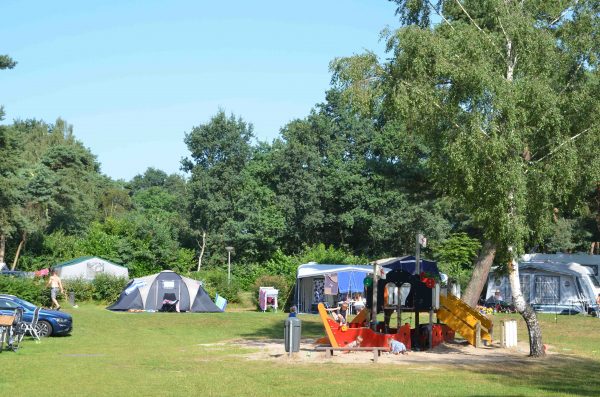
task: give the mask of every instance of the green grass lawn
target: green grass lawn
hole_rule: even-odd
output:
[[[433,363],[411,367],[388,364],[308,364],[282,360],[250,361],[240,355],[252,351],[235,344],[220,345],[216,348],[207,344],[240,339],[282,338],[285,314],[243,311],[220,314],[115,313],[93,305],[82,305],[78,310],[71,309],[74,319],[73,336],[44,339],[40,344],[27,339],[17,353],[7,352],[0,353],[0,396],[132,395],[275,396],[286,395],[309,396],[494,395],[569,395],[600,396],[600,319],[580,316],[558,316],[542,315],[544,341],[561,354],[540,360],[526,359],[524,363],[507,365],[472,365],[452,366]],[[323,336],[323,330],[317,316],[302,316],[304,338]],[[525,325],[519,322],[520,338],[525,341]],[[509,316],[495,316],[495,321]]]

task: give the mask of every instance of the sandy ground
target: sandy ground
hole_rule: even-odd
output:
[[[412,351],[405,355],[395,355],[387,353],[382,353],[377,363],[391,363],[400,365],[417,364],[440,364],[454,365],[485,364],[496,365],[500,363],[525,363],[528,359],[529,347],[527,343],[521,343],[515,348],[505,349],[496,344],[477,349],[465,342],[443,343],[431,351],[416,352]],[[200,345],[205,348],[212,349],[220,349],[226,346],[234,346],[255,350],[250,353],[242,354],[247,360],[266,360],[291,363],[328,363],[351,364],[373,363],[373,352],[335,352],[333,357],[321,351],[317,351],[315,341],[310,339],[303,339],[300,348],[300,352],[293,354],[290,358],[284,349],[283,340],[234,340],[223,343]],[[548,354],[553,354],[551,347],[548,347]]]

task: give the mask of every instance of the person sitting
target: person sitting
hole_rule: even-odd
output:
[[[346,318],[348,307],[348,305],[345,301],[341,304],[334,308],[327,308],[326,311],[330,312],[334,320],[335,321],[342,325],[346,324]]]
[[[294,318],[292,317],[297,317],[297,308],[294,304],[294,306],[291,306],[290,309],[289,316],[287,317]]]
[[[494,294],[494,295],[489,297],[486,302],[486,306],[493,305],[498,305],[502,303],[503,302],[503,298],[501,295],[500,290],[496,290]]]
[[[388,339],[388,344],[390,351],[391,354],[401,354],[403,355],[408,354],[406,347],[403,343],[391,338]]]
[[[355,298],[354,300],[355,300],[353,305],[356,312],[357,313],[361,311],[365,307],[365,303],[364,299],[360,293],[358,293]]]

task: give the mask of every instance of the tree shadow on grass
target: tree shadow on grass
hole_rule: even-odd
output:
[[[252,339],[260,338],[273,339],[284,339],[284,332],[285,318],[280,321],[274,322],[270,321],[261,327],[250,330],[246,333],[241,334],[242,337]],[[322,323],[311,321],[302,321],[301,326],[301,338],[318,338],[324,336],[325,332]]]
[[[497,365],[470,365],[466,364],[456,365],[453,368],[486,375],[489,380],[495,378],[501,384],[509,385],[513,387],[521,385],[525,387],[538,389],[542,393],[555,393],[585,396],[598,396],[600,392],[600,362],[584,357],[561,355],[551,355],[542,359],[535,359],[527,357],[517,362],[498,363]]]

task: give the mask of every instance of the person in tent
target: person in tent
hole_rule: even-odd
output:
[[[363,310],[366,304],[366,303],[361,293],[357,293],[354,300],[354,308],[356,313],[358,313],[362,310]]]

